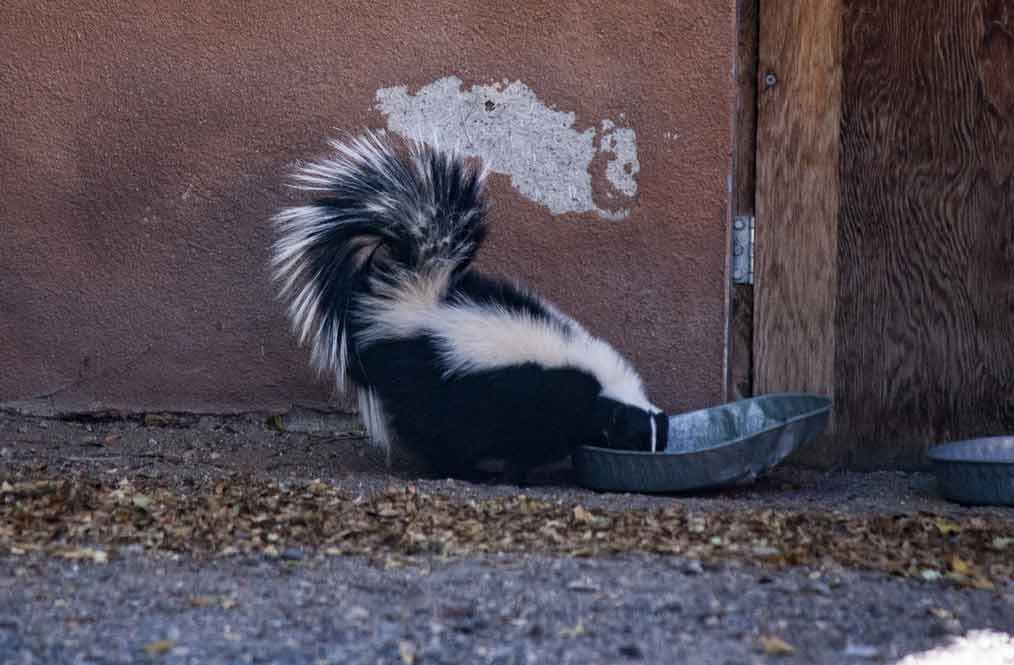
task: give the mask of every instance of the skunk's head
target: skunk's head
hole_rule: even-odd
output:
[[[596,428],[594,445],[612,449],[648,452],[663,452],[668,444],[668,420],[665,414],[655,409],[648,409],[624,403],[605,396],[600,396],[595,400],[593,420]]]

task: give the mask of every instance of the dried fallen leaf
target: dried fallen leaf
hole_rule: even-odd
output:
[[[346,612],[346,619],[350,621],[362,621],[370,617],[370,612],[361,606],[354,606]]]
[[[151,506],[153,502],[152,499],[142,494],[135,494],[131,499],[131,503],[135,506],[142,510],[148,510]]]
[[[406,641],[400,641],[398,647],[401,660],[404,665],[414,665],[416,658],[416,648],[413,643]]]
[[[761,636],[760,639],[761,646],[765,654],[773,656],[785,656],[795,653],[795,647],[777,636]]]
[[[307,490],[315,494],[322,495],[327,493],[330,488],[330,486],[325,483],[319,478],[318,478],[311,481],[307,486]]]
[[[60,551],[59,555],[64,558],[74,560],[90,560],[98,564],[103,564],[108,563],[108,556],[107,552],[93,548],[84,547],[86,548],[77,548]]]
[[[576,625],[572,628],[564,628],[559,631],[559,636],[566,638],[574,638],[587,633],[583,623],[583,620],[579,619]]]
[[[230,609],[236,606],[236,601],[228,596],[212,595],[199,595],[197,596],[192,596],[189,600],[190,605],[195,608],[207,608],[217,606],[226,609]]]
[[[949,563],[951,571],[960,575],[966,575],[970,573],[972,569],[970,564],[966,561],[957,556],[951,558]]]
[[[143,422],[146,427],[166,426],[172,424],[174,420],[174,417],[168,414],[160,414],[150,413],[144,415]]]
[[[590,580],[586,578],[580,578],[582,579],[577,579],[570,582],[566,585],[568,589],[584,592],[596,592],[600,590],[600,587]]]
[[[173,640],[164,639],[152,642],[144,646],[144,651],[151,655],[162,655],[167,653],[174,647],[175,643]]]
[[[36,498],[55,493],[64,487],[64,483],[54,480],[39,480],[35,481],[30,481],[20,482],[12,484],[5,481],[0,488],[0,492],[8,494],[12,494],[16,497],[27,498]],[[34,469],[37,465],[28,465],[35,470],[42,470],[47,465],[43,464],[41,469]]]
[[[578,522],[587,523],[594,523],[595,517],[592,513],[579,504],[573,508],[573,516]]]
[[[997,537],[992,540],[991,545],[993,549],[999,550],[1003,550],[1014,544],[1014,538]]]
[[[764,545],[753,546],[752,553],[761,558],[770,558],[777,557],[782,553],[777,548]]]
[[[938,518],[933,522],[941,535],[947,536],[953,533],[961,533],[961,527],[954,522],[942,518]]]

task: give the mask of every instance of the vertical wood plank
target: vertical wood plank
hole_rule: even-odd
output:
[[[733,159],[732,216],[755,216],[757,104],[757,74],[759,11],[759,0],[737,0],[737,96],[735,120],[735,139]],[[733,284],[731,322],[729,395],[732,400],[750,397],[753,391],[753,284]]]
[[[841,0],[762,0],[760,7],[757,160],[757,263],[755,269],[755,359],[757,392],[805,391],[829,395],[834,393],[835,323],[838,268],[837,254],[840,193],[839,151],[841,91]],[[819,458],[824,462],[837,451],[825,443],[809,448],[801,461]]]
[[[912,465],[920,462],[926,449],[935,442],[1014,430],[1014,6],[1006,0],[930,0],[914,12],[908,4],[875,0],[851,0],[845,4],[843,46],[842,204],[838,306],[834,319],[838,337],[836,369],[838,424],[849,433],[854,466]]]
[[[732,199],[734,215],[753,214],[755,210],[757,108],[757,78],[759,38],[759,0],[737,0],[737,43],[736,76],[737,93],[735,117],[735,142],[733,159],[734,177]]]

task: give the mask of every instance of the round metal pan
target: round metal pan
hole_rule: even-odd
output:
[[[830,415],[831,401],[823,397],[806,394],[771,394],[698,411],[672,416],[669,420],[669,442],[665,451],[657,453],[614,450],[589,446],[580,447],[573,453],[578,482],[585,487],[598,490],[655,493],[682,492],[720,487],[752,480],[780,462],[803,443],[824,431]]]
[[[975,439],[945,444],[933,448],[928,452],[940,490],[945,497],[959,503],[977,505],[1014,505],[1014,436]]]

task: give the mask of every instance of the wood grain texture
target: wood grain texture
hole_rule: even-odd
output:
[[[756,392],[801,391],[832,394],[834,363],[839,184],[839,136],[841,80],[840,51],[840,0],[762,1],[760,8],[757,159],[757,248],[755,272],[755,339]]]
[[[852,466],[904,466],[921,463],[926,449],[936,441],[1014,431],[1014,5],[1006,0],[933,0],[919,5],[873,0],[846,1],[843,16],[842,172],[838,304],[834,316],[837,355],[834,368],[838,426],[849,434],[848,459]]]
[[[737,44],[736,77],[737,89],[735,138],[733,160],[732,216],[753,216],[755,211],[757,106],[757,74],[759,11],[759,0],[737,0]],[[749,284],[734,284],[732,288],[729,378],[728,395],[731,400],[751,397],[753,390],[753,286]]]

